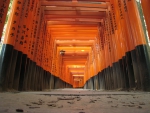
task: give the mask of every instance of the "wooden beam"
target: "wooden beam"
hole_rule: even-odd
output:
[[[93,31],[86,32],[88,31],[79,31],[81,32],[77,31],[71,31],[73,32],[69,31],[71,32],[65,31],[55,31],[51,32],[51,35],[61,35],[59,36],[64,35],[78,35],[76,34],[81,35],[93,35],[96,36],[94,35],[98,32],[97,31],[91,32]]]
[[[64,22],[58,21],[47,21],[47,25],[97,25],[98,27],[99,23],[97,22],[86,22],[72,21],[62,21]]]
[[[95,39],[95,36],[77,36],[79,37],[75,36],[51,36],[58,40],[70,40],[74,39],[79,40],[91,40]]]
[[[108,9],[102,9],[104,8],[100,9],[102,8],[91,8],[77,7],[44,7],[44,10],[47,11],[92,11],[90,12],[97,11],[105,11]]]
[[[75,73],[81,73],[79,74],[84,73],[84,70],[70,70],[70,72]]]
[[[75,59],[85,59],[83,60],[87,59],[87,55],[83,55],[81,56],[74,56]],[[63,59],[71,59],[70,56],[71,55],[65,55],[64,54]],[[73,60],[73,59],[72,58],[72,60]]]
[[[82,49],[87,50],[91,50],[91,47],[85,47],[87,46],[83,47],[77,46],[79,47],[57,47],[60,49],[72,50],[73,49],[78,50]]]
[[[72,28],[76,29],[77,27],[77,29],[82,28],[88,29],[92,28],[96,28],[97,30],[98,26],[94,24],[92,25],[93,24],[86,25],[88,24],[82,24],[70,25],[66,25],[60,24],[58,25],[51,25],[47,27],[55,28],[59,29],[66,28],[72,29]]]
[[[74,71],[78,71],[79,70],[83,72],[84,72],[84,69],[86,68],[69,68],[69,70],[73,72]]]
[[[69,34],[57,34],[59,33],[55,34],[51,33],[51,36],[56,36],[63,37],[76,36],[77,37],[78,36],[82,37],[80,36],[86,36],[84,37],[89,36],[96,36],[96,34],[85,34],[87,33],[83,34],[82,33],[80,34],[75,34],[77,33],[71,34],[67,33]]]
[[[71,62],[72,62],[73,65],[75,63],[78,62],[82,63],[87,61],[87,59],[63,59],[63,62],[68,62],[66,63]]]
[[[97,19],[101,19],[105,18],[105,15],[99,16],[101,15],[94,15],[96,16],[88,15],[65,15],[67,14],[59,15],[53,15],[47,14],[46,16],[45,14],[45,19],[49,20],[47,19],[60,18],[73,18],[71,19],[78,18],[86,18]]]
[[[62,62],[67,65],[85,65],[85,62],[87,61],[77,61],[79,60],[75,61],[71,60],[69,61],[67,60]]]
[[[87,59],[63,59],[63,62],[67,62],[68,65],[68,62],[73,62],[71,63],[74,64],[76,62],[81,62],[82,63],[87,61]],[[69,63],[69,64],[70,64],[70,63]]]
[[[88,40],[89,38],[89,40],[93,39],[91,40],[95,39],[96,35],[89,35],[91,36],[84,35],[80,35],[82,36],[78,35],[75,36],[71,35],[68,36],[66,35],[67,36],[63,35],[61,36],[55,35],[50,36],[58,40],[64,39],[62,40],[73,40],[71,39],[76,40]]]
[[[84,3],[75,2],[71,2],[59,1],[61,2],[53,1],[41,1],[41,6],[54,6],[52,7],[59,6],[72,7],[85,7],[96,8],[100,8],[107,9],[107,4],[105,3],[94,3],[96,4],[92,3],[88,3],[82,2]]]
[[[86,47],[84,46],[89,47],[93,46],[93,44],[73,44],[69,43],[71,44],[67,44],[61,45],[63,44],[57,44],[57,46],[62,47],[66,45],[67,46],[71,46],[69,45],[75,46]]]
[[[83,69],[82,70],[86,68],[84,67],[70,67],[68,66],[69,69],[74,69],[72,70],[77,69],[81,69],[79,70]]]
[[[96,19],[82,18],[73,18],[75,19],[67,18],[51,18],[53,19],[50,18],[45,20],[50,21],[61,21],[59,22],[67,21],[80,22],[97,22],[98,23],[103,21],[100,19]]]
[[[70,72],[74,73],[79,72],[80,73],[84,73],[85,72],[84,68],[78,68],[70,69],[69,67]]]
[[[84,48],[84,47],[89,47],[90,49],[91,45],[93,45],[93,44],[90,44],[88,45],[88,44],[84,46],[83,46],[84,44],[83,45],[81,44],[77,46],[75,46],[75,44],[70,43],[70,45],[73,45],[69,47],[81,47],[81,48]],[[56,47],[60,47],[61,48],[67,47],[68,48],[68,45],[67,46],[66,45],[63,45],[61,46],[61,45]],[[90,45],[90,46],[89,45]]]
[[[86,2],[110,2],[110,0],[77,0],[79,3],[79,1]],[[65,1],[63,0],[54,0],[57,1]],[[64,0],[67,1],[73,1],[71,0]],[[46,0],[49,1],[54,1],[52,0]],[[46,1],[44,0],[39,0],[42,1]]]
[[[98,29],[94,27],[92,28],[93,27],[85,28],[79,28],[81,27],[75,28],[68,27],[64,28],[53,28],[49,27],[49,30],[52,32],[97,32],[98,30]]]
[[[102,12],[97,11],[97,12],[83,11],[45,11],[44,14],[47,15],[66,15],[64,16],[70,15],[68,16],[74,15],[72,16],[76,15],[80,15],[83,16],[81,15],[85,16],[83,15],[87,16],[85,15],[89,16],[87,15],[92,16],[102,16],[100,17],[106,16],[106,12],[102,11],[104,12],[100,11]]]

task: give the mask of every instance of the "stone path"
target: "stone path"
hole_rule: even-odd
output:
[[[41,92],[10,92],[0,93],[0,113],[15,113],[19,112],[32,113],[150,113],[150,93],[148,92],[137,92],[109,91],[95,91],[91,90],[73,89],[58,89],[60,90],[56,90]]]

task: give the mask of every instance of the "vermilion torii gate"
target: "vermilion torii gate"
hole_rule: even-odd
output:
[[[47,89],[66,88],[79,87],[93,89],[103,89],[107,90],[120,89],[124,90],[133,88],[137,90],[150,91],[150,61],[148,52],[149,48],[144,32],[142,23],[143,21],[140,17],[136,0],[81,0],[75,1],[67,0],[69,1],[57,0],[53,1],[37,0],[13,0],[11,13],[9,17],[5,36],[0,56],[0,85],[1,91],[5,91],[13,89],[21,91],[33,90],[37,91]],[[4,26],[10,0],[0,0],[0,35],[1,37]],[[150,24],[149,19],[150,15],[148,11],[150,10],[148,4],[150,4],[149,0],[141,0],[141,4],[147,27],[148,35],[150,32]],[[62,56],[59,52],[64,49],[66,49],[66,53]],[[86,54],[82,54],[85,50]],[[70,40],[71,44],[67,41]]]

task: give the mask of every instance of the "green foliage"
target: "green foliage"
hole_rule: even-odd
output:
[[[13,0],[10,0],[10,3],[8,9],[7,16],[5,22],[5,24],[7,24],[9,15],[10,15],[11,7],[12,9],[12,4]]]
[[[148,45],[149,40],[148,36],[146,32],[147,32],[147,29],[144,16],[142,8],[141,3],[137,1],[137,5],[140,17],[143,29],[146,40],[146,41]]]
[[[12,6],[13,0],[10,0],[10,4],[9,5],[7,14],[4,27],[2,35],[2,37],[4,37],[6,28],[10,14],[10,12],[12,8]]]

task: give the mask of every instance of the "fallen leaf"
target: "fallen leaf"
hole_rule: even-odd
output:
[[[56,107],[56,105],[54,104],[47,104],[47,105],[52,107]]]
[[[146,105],[144,104],[146,103],[143,102],[139,103],[139,105]]]
[[[47,102],[50,103],[55,103],[59,101],[49,101],[51,102]]]
[[[16,109],[16,112],[25,112],[21,109]]]
[[[57,107],[59,108],[63,108],[63,105],[59,106]]]
[[[26,104],[26,106],[30,106],[32,105]]]
[[[113,107],[118,107],[118,105],[114,106],[110,106]]]
[[[70,102],[67,103],[71,104],[74,104],[74,101]]]
[[[134,107],[136,105],[127,105],[130,107]]]
[[[28,107],[32,109],[37,108],[41,108],[39,107]]]
[[[76,98],[70,98],[72,97],[66,98],[60,98],[60,97],[56,99],[61,100],[74,100]]]
[[[139,106],[137,107],[141,109],[143,107]]]
[[[131,102],[129,103],[133,104],[135,103]]]
[[[112,101],[108,101],[108,103],[114,103]]]

